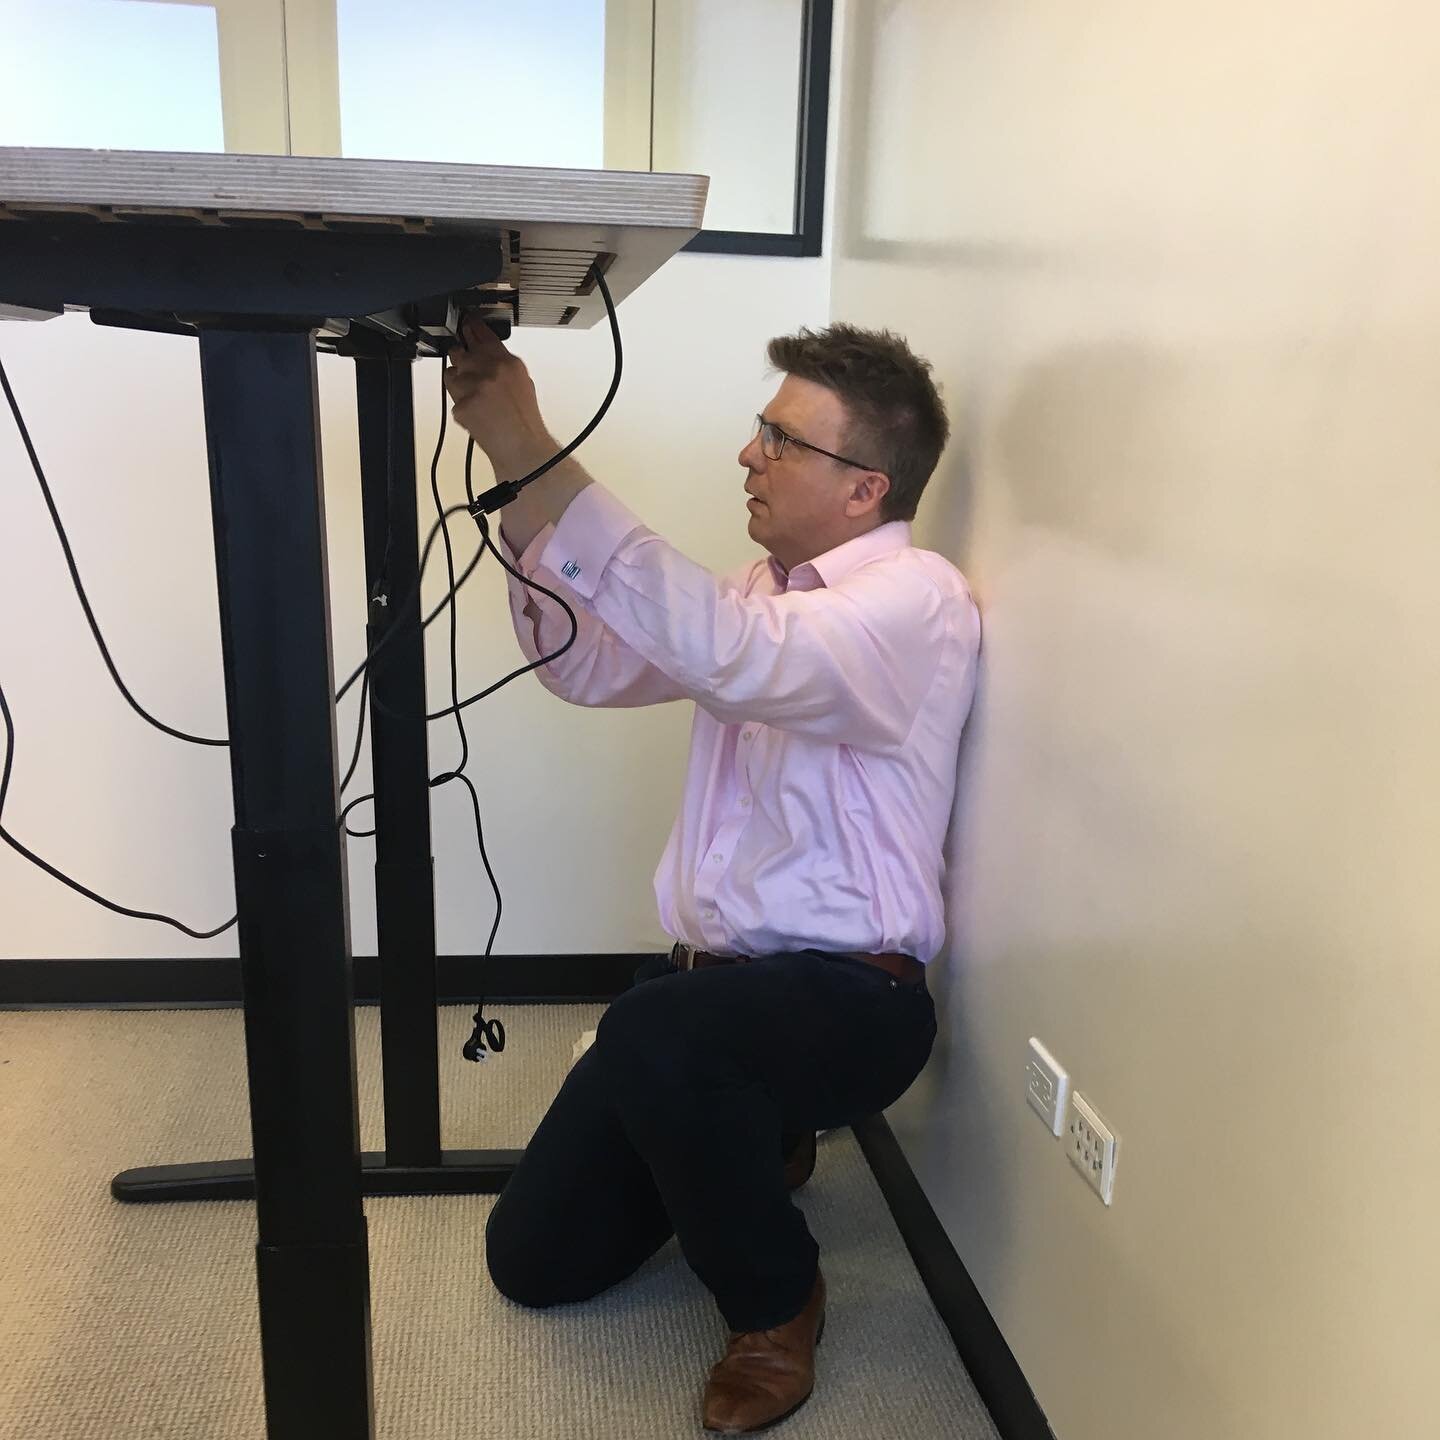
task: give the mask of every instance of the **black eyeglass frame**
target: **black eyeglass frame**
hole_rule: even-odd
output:
[[[783,456],[785,444],[790,443],[849,466],[881,474],[886,473],[877,467],[842,456],[791,435],[776,423],[767,420],[758,412],[755,417],[756,426],[751,438],[760,437],[762,450],[768,460],[777,461]],[[775,432],[781,437],[778,455],[771,455],[765,447],[764,433],[767,429]]]

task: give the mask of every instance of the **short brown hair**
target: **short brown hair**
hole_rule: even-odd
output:
[[[913,519],[922,493],[949,437],[946,410],[931,376],[931,364],[915,355],[904,339],[888,331],[867,330],[841,322],[816,332],[804,327],[796,335],[772,338],[767,351],[771,366],[789,375],[827,387],[844,403],[849,419],[843,445],[857,459],[887,474],[892,484],[881,505],[882,521]]]

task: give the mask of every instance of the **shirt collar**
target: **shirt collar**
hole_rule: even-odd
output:
[[[894,521],[885,523],[806,562],[801,563],[788,572],[773,556],[769,556],[769,566],[780,590],[806,590],[833,586],[858,567],[868,561],[910,546],[912,542],[911,524],[907,521]]]

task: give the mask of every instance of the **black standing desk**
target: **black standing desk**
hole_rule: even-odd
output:
[[[588,327],[602,312],[589,275],[598,262],[618,302],[699,229],[707,183],[701,177],[271,157],[0,149],[0,318],[38,319],[82,308],[97,322],[198,337],[206,423],[235,816],[233,844],[254,1159],[127,1170],[111,1182],[120,1201],[255,1198],[258,1226],[257,1267],[268,1435],[274,1440],[352,1440],[373,1435],[366,1195],[497,1192],[521,1152],[440,1149],[434,922],[411,376],[413,359],[447,350],[462,312],[476,310],[493,323]],[[356,359],[370,648],[396,626],[408,627],[377,660],[371,682],[386,1151],[360,1152],[344,839],[339,817],[334,693],[316,383],[316,343]]]

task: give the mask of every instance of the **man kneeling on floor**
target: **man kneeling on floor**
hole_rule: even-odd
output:
[[[704,1427],[729,1435],[761,1430],[795,1411],[810,1397],[827,1299],[816,1244],[790,1194],[814,1168],[816,1130],[845,1126],[896,1102],[926,1064],[937,1028],[924,973],[943,943],[942,848],[952,805],[958,742],[973,696],[980,621],[965,578],[941,556],[912,547],[910,521],[949,434],[946,415],[925,363],[897,336],[841,325],[771,341],[768,358],[784,378],[740,454],[750,536],[769,556],[719,578],[672,548],[570,458],[502,510],[502,538],[519,572],[566,597],[578,614],[577,642],[536,674],[551,692],[579,706],[636,706],[688,699],[696,706],[683,802],[655,879],[660,918],[677,946],[610,1006],[495,1205],[486,1233],[489,1271],[503,1294],[530,1307],[585,1300],[630,1275],[674,1235],[732,1332],[703,1394]],[[561,448],[544,424],[527,367],[482,325],[470,324],[445,376],[454,416],[489,456],[499,481],[519,479]],[[563,646],[570,626],[560,606],[511,578],[510,599],[519,644],[533,662]]]

